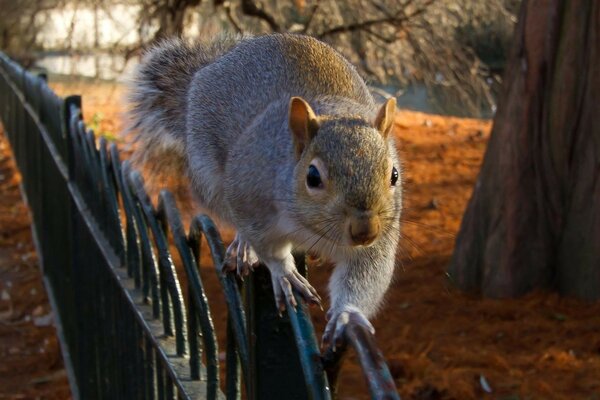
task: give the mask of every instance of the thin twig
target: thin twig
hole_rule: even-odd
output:
[[[228,20],[237,32],[238,33],[243,33],[243,29],[241,27],[239,23],[235,18],[232,11],[232,7],[231,3],[228,1],[222,4],[225,11],[226,16]]]
[[[319,7],[319,5],[318,1],[312,6],[310,14],[306,22],[305,21],[304,27],[301,32],[303,33],[303,34],[307,32]]]
[[[251,0],[241,0],[241,8],[242,12],[246,15],[255,17],[260,19],[264,21],[268,24],[272,31],[277,32],[281,32],[281,27],[275,20],[273,16],[265,11],[262,7]]]
[[[406,22],[418,16],[426,11],[436,0],[428,0],[420,7],[410,14],[407,15],[404,11],[404,8],[400,8],[395,14],[389,14],[382,6],[378,7],[385,15],[385,16],[368,20],[352,23],[345,25],[340,25],[324,31],[317,35],[321,39],[325,37],[342,33],[363,30],[367,30],[372,27],[379,25],[387,24],[397,28],[402,26]]]

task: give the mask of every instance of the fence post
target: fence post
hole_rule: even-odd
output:
[[[268,399],[305,400],[309,397],[304,378],[294,334],[289,318],[285,312],[280,317],[275,304],[270,275],[266,267],[260,266],[245,279],[245,299],[246,303],[250,362],[249,390],[248,399]],[[298,269],[302,274],[305,269],[304,256],[295,257]]]
[[[76,294],[77,283],[75,283],[76,267],[74,262],[75,250],[73,243],[75,233],[73,213],[75,208],[72,198],[68,194],[68,180],[60,183],[64,186],[65,197],[61,209],[63,221],[63,238],[60,242],[62,248],[58,251],[63,254],[64,263],[61,267],[53,266],[44,270],[45,279],[49,281],[45,288],[62,292],[50,296],[53,300],[53,309],[61,327],[61,349],[69,377],[69,381],[73,398],[77,400],[81,399],[81,393],[86,389],[82,379],[78,339],[78,326],[79,300]],[[74,106],[81,111],[82,100],[80,95],[73,95],[65,98],[61,101],[60,116],[55,127],[57,133],[56,138],[60,135],[66,144],[64,163],[67,168],[69,181],[73,178],[72,169],[73,164],[70,131],[70,124]]]

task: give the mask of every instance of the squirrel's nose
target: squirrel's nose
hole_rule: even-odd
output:
[[[349,227],[349,234],[352,245],[356,246],[359,245],[367,246],[373,243],[379,234],[380,230],[380,222],[378,216],[373,215],[372,212],[362,212],[351,217]]]

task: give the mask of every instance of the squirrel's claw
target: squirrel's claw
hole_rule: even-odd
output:
[[[227,248],[223,264],[223,271],[229,272],[233,271],[237,271],[237,273],[240,277],[247,276],[259,263],[259,259],[249,243],[242,239],[238,233],[232,242]]]
[[[252,268],[248,262],[248,244],[240,240],[238,244],[237,251],[236,250],[237,256],[237,272],[239,276],[245,276],[249,275],[250,271]]]
[[[375,333],[375,329],[370,322],[358,308],[354,306],[349,305],[343,307],[340,311],[329,310],[327,314],[328,320],[322,339],[321,347],[324,349],[330,347],[335,351],[336,347],[342,345],[345,340],[345,330],[349,322],[352,321],[353,323],[361,325],[369,330],[373,334]]]
[[[316,290],[310,284],[306,278],[301,275],[298,271],[294,271],[289,277],[290,282],[294,288],[299,291],[300,295],[308,302],[316,305],[321,306],[321,299]]]
[[[247,242],[245,242],[244,250],[245,256],[245,265],[247,266],[248,272],[246,272],[246,276],[250,271],[253,271],[255,267],[259,265],[260,262],[254,250],[251,245]]]
[[[227,272],[231,271],[235,269],[234,257],[233,255],[237,248],[239,241],[239,237],[236,233],[236,235],[234,239],[231,243],[226,250],[225,256],[223,262],[222,271]]]
[[[306,302],[320,306],[321,306],[321,299],[317,292],[303,276],[296,270],[290,272],[292,273],[277,276],[272,273],[272,281],[276,304],[280,314],[286,307],[286,300],[294,309],[297,305],[297,303],[293,293],[294,288],[298,293]]]

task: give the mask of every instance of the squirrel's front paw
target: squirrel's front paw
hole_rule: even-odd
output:
[[[292,307],[296,308],[297,304],[293,294],[293,290],[294,288],[306,302],[316,305],[321,306],[321,299],[317,292],[303,276],[294,268],[291,272],[271,271],[271,275],[276,304],[280,312],[284,311],[286,307],[286,299]]]
[[[259,263],[259,259],[249,243],[242,238],[238,233],[227,249],[224,260],[223,270],[228,271],[233,271],[237,270],[238,276],[247,276]]]
[[[345,338],[344,334],[346,327],[350,321],[363,326],[369,330],[373,334],[375,333],[375,329],[359,308],[351,305],[347,305],[338,310],[330,309],[327,313],[328,322],[325,329],[322,340],[322,348],[326,348],[332,346],[333,350],[344,342]]]

